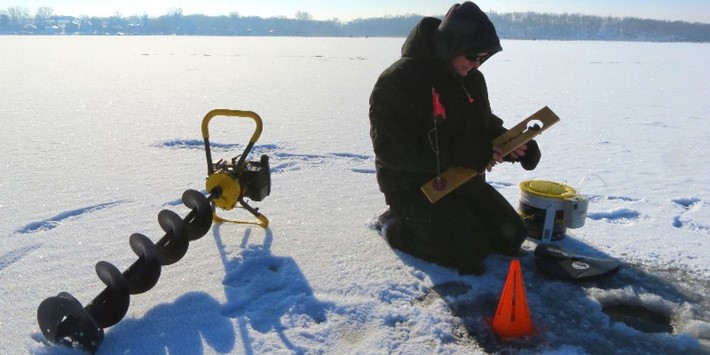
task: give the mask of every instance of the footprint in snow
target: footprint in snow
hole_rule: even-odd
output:
[[[290,171],[296,171],[308,167],[339,162],[345,162],[355,164],[366,164],[368,168],[358,167],[353,167],[351,171],[364,174],[374,174],[373,164],[371,155],[346,152],[308,153],[298,153],[286,145],[270,144],[257,144],[251,149],[250,156],[257,157],[265,154],[270,157],[271,169],[272,174],[278,174]],[[175,138],[155,143],[151,146],[158,148],[190,150],[204,150],[204,140]],[[213,159],[230,159],[235,155],[241,154],[246,146],[242,144],[235,144],[215,142],[211,142],[210,145],[214,154]]]
[[[122,203],[124,201],[115,201],[88,206],[77,209],[61,212],[54,216],[44,220],[36,221],[30,223],[16,230],[15,233],[26,234],[50,230],[60,225],[62,221],[69,219],[75,218],[98,211],[110,208]]]
[[[672,225],[677,228],[693,231],[706,232],[706,233],[710,232],[710,222],[697,221],[698,219],[707,218],[707,213],[703,213],[703,211],[707,205],[704,201],[698,198],[678,198],[671,201],[675,204],[681,207],[681,212],[673,218]]]
[[[625,223],[629,223],[639,219],[641,215],[640,212],[626,208],[622,208],[609,211],[597,212],[592,213],[588,213],[587,218],[598,221],[605,221],[611,223],[616,223],[620,224]]]

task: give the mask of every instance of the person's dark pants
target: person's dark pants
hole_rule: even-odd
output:
[[[448,267],[457,268],[461,273],[481,274],[484,270],[482,262],[490,253],[512,254],[516,253],[526,238],[526,229],[517,212],[497,190],[484,181],[471,186],[465,185],[435,203],[431,203],[420,190],[410,190],[387,194],[387,203],[391,206],[386,217],[384,234],[390,246],[422,259]]]

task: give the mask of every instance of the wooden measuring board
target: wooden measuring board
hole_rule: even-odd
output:
[[[499,148],[503,156],[506,156],[515,150],[516,148],[537,136],[560,120],[559,117],[548,107],[546,106],[536,112],[493,140],[493,145]],[[479,174],[473,169],[461,167],[453,167],[448,169],[435,178],[424,184],[421,188],[423,192],[433,204],[477,175]]]

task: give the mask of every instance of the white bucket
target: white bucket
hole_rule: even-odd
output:
[[[550,181],[538,180],[528,180],[520,183],[521,193],[519,212],[528,231],[528,237],[546,241],[563,239],[567,228],[579,228],[583,226],[586,218],[588,200],[581,196],[577,196],[575,189],[567,185]]]

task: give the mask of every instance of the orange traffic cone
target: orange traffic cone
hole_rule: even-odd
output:
[[[494,332],[501,338],[513,338],[532,334],[534,331],[530,316],[525,292],[523,279],[519,261],[515,258],[511,263],[509,271],[495,315],[491,322],[491,326]]]

